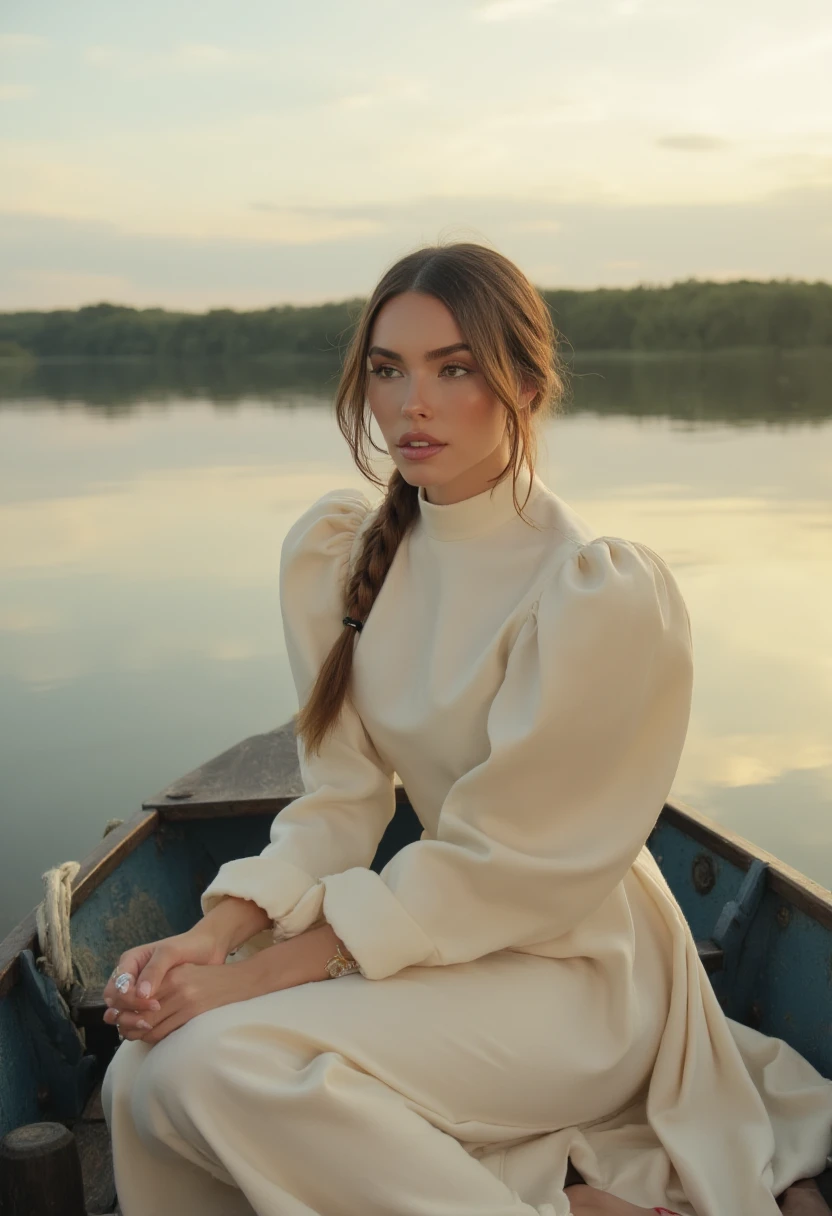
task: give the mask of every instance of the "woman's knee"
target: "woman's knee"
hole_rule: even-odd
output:
[[[126,1040],[119,1045],[106,1070],[102,1081],[101,1098],[105,1119],[108,1125],[112,1126],[114,1106],[118,1103],[129,1103],[138,1070],[151,1048],[140,1041]]]
[[[147,1054],[134,1078],[132,1100],[133,1112],[138,1122],[147,1124],[149,1108],[161,1109],[174,1124],[183,1118],[188,1121],[193,1112],[206,1104],[222,1103],[235,1087],[260,1083],[265,1067],[272,1076],[290,1063],[290,1051],[276,1050],[279,1028],[269,1026],[267,1035],[258,1034],[259,1027],[228,1017],[228,1007],[222,1007],[198,1015],[147,1050]]]
[[[249,1095],[260,1092],[266,1074],[278,1091],[283,1084],[293,1087],[296,1075],[320,1053],[320,1045],[280,1025],[271,1007],[265,1016],[251,1001],[247,1017],[241,1016],[241,1008],[229,1005],[200,1014],[151,1047],[138,1041],[121,1045],[117,1057],[127,1048],[142,1048],[142,1058],[135,1063],[138,1053],[131,1052],[123,1067],[114,1070],[113,1091],[130,1089],[131,1114],[139,1134],[153,1138],[156,1128],[173,1126],[190,1136],[195,1121],[200,1122],[200,1111],[225,1107],[234,1094],[247,1104]]]
[[[143,1045],[146,1053],[141,1066],[134,1074],[131,1096],[132,1112],[138,1127],[153,1122],[149,1110],[161,1108],[169,1118],[199,1100],[217,1067],[219,1053],[218,1032],[210,1011],[191,1020],[152,1046]]]

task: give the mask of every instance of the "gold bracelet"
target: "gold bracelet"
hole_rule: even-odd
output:
[[[326,964],[326,970],[330,978],[337,978],[343,975],[351,973],[359,969],[358,963],[340,940],[336,938],[336,952]]]

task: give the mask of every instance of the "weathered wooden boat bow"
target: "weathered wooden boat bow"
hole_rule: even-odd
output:
[[[71,882],[71,932],[66,944],[71,962],[71,983],[39,949],[37,909],[0,944],[0,1211],[5,1216],[45,1216],[58,1211],[73,1216],[112,1212],[115,1199],[109,1145],[98,1093],[101,1076],[118,1043],[115,1029],[103,1022],[102,990],[120,952],[136,944],[184,930],[200,918],[200,894],[226,859],[258,853],[268,842],[272,817],[303,792],[292,720],[277,729],[248,738],[164,788],[124,822],[111,822],[107,835],[79,867]],[[826,1076],[832,1076],[832,893],[678,802],[668,802],[648,843],[692,927],[702,961],[726,1014],[789,1042]],[[372,864],[376,871],[422,830],[400,783],[396,788],[397,810]],[[829,1198],[828,1171],[821,1183]],[[46,930],[41,907],[41,942]]]

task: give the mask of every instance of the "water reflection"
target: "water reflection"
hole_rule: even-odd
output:
[[[110,816],[127,817],[149,794],[240,738],[283,722],[296,708],[282,641],[276,583],[280,544],[287,528],[310,501],[334,485],[366,486],[352,465],[329,408],[336,369],[308,363],[275,368],[180,368],[173,378],[142,364],[47,365],[0,375],[0,723],[4,850],[0,858],[0,933],[40,898],[40,872],[48,866],[89,851]],[[589,519],[598,532],[643,540],[671,561],[690,607],[696,652],[694,711],[674,793],[826,884],[832,883],[832,731],[832,356],[767,356],[598,360],[577,363],[569,414],[546,424],[538,469],[546,482]]]
[[[832,394],[829,389],[832,349],[810,351],[781,351],[717,352],[704,357],[690,354],[570,357],[570,412],[672,417],[692,421],[713,420],[735,424],[764,421],[786,425],[798,421],[823,420],[832,416]],[[306,402],[328,409],[340,367],[332,354],[315,358],[299,356],[231,362],[219,360],[170,363],[148,359],[50,360],[29,363],[0,360],[0,410],[24,400],[31,405],[77,405],[121,413],[126,406],[193,400],[232,405],[255,400],[286,406],[294,391]]]

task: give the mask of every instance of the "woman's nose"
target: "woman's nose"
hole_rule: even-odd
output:
[[[402,415],[407,418],[414,417],[426,417],[430,412],[429,408],[418,398],[409,401],[402,407]]]
[[[421,414],[430,408],[423,382],[418,375],[411,375],[407,382],[407,386],[402,404],[402,413],[407,415],[413,412]]]

